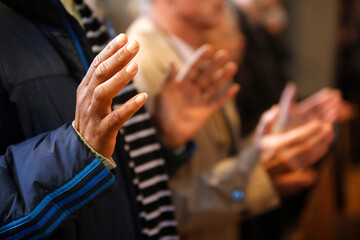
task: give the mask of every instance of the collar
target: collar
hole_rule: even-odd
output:
[[[178,51],[180,55],[185,62],[190,59],[191,55],[196,51],[193,48],[180,38],[169,32],[170,40],[174,46]]]

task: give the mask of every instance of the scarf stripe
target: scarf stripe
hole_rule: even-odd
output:
[[[171,198],[171,193],[167,186],[168,176],[165,171],[165,162],[160,151],[161,147],[156,135],[156,131],[151,122],[151,115],[142,107],[134,116],[123,125],[119,132],[124,139],[125,144],[124,148],[129,156],[129,166],[133,174],[133,179],[138,207],[140,212],[139,216],[141,220],[143,239],[179,239],[176,230],[176,222],[174,218],[174,208]],[[100,23],[94,16],[89,7],[80,0],[75,0],[75,7],[79,12],[81,16],[81,21],[85,29],[87,38],[90,42],[93,51],[97,54],[109,43],[110,39],[106,26]],[[137,94],[137,90],[131,81],[113,100],[113,109],[117,108],[123,104],[129,99]]]

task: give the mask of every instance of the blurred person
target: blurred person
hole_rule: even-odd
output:
[[[93,55],[87,46],[80,28],[72,18],[67,14],[58,1],[0,1],[1,52],[0,67],[1,89],[1,174],[0,239],[41,238],[50,236],[54,239],[90,239],[102,236],[110,239],[114,233],[126,239],[134,239],[136,227],[132,221],[133,217],[128,199],[131,195],[127,193],[124,174],[115,166],[120,164],[115,156],[112,160],[118,129],[145,103],[146,94],[139,94],[121,108],[111,111],[111,102],[115,91],[120,91],[136,72],[136,64],[128,64],[133,68],[124,68],[136,53],[138,45],[133,41],[134,51],[128,51],[124,46],[128,41],[123,37],[116,38],[90,67],[88,73],[84,76],[87,67],[84,63],[92,61]],[[117,222],[120,231],[111,230],[111,221]],[[118,148],[119,158],[126,162],[125,153]],[[68,23],[74,35],[69,34],[63,22]],[[115,53],[124,55],[124,59],[114,59]],[[105,197],[93,199],[107,189]],[[70,38],[56,38],[59,32]],[[76,49],[74,43],[81,44],[82,50]],[[118,206],[122,207],[115,210],[106,206]],[[88,202],[92,202],[91,207],[83,208]],[[104,91],[102,96],[98,93],[101,87]],[[105,70],[103,75],[98,74],[101,69]],[[106,64],[110,69],[101,68]],[[81,86],[77,87],[83,77]],[[120,74],[113,76],[118,70]],[[73,126],[69,123],[74,120]]]
[[[346,100],[356,105],[357,111],[359,110],[360,102],[359,92],[360,86],[360,31],[360,20],[359,16],[360,12],[360,2],[353,0],[341,0],[339,6],[340,8],[339,15],[338,44],[337,57],[337,85],[342,91]],[[356,121],[352,121],[350,125],[351,152],[354,163],[359,163],[360,155],[360,139],[358,133],[360,130],[360,121],[358,118]]]
[[[90,7],[95,17],[97,17],[101,21],[106,24],[109,30],[113,29],[116,33],[120,33],[125,32],[128,27],[133,20],[140,14],[137,8],[134,0],[85,0],[84,2]]]
[[[281,0],[233,0],[238,18],[239,26],[246,39],[245,52],[241,66],[234,79],[237,82],[242,86],[242,91],[237,95],[236,104],[241,116],[243,137],[249,135],[254,129],[263,111],[264,111],[279,101],[281,93],[289,79],[287,71],[287,65],[290,58],[289,52],[283,38],[283,32],[287,24],[287,15]],[[256,96],[262,96],[260,99]]]
[[[19,0],[1,0],[0,5],[0,46],[2,54],[0,58],[0,107],[2,114],[0,120],[0,153],[1,175],[0,238],[9,239],[49,238],[54,239],[155,239],[163,237],[177,240],[176,223],[173,217],[173,208],[167,186],[168,175],[188,159],[193,151],[190,142],[181,142],[184,146],[181,152],[174,152],[160,144],[149,119],[149,115],[142,106],[148,97],[145,93],[136,94],[136,89],[129,83],[136,73],[138,66],[132,60],[139,48],[137,41],[129,41],[124,33],[116,37],[95,57],[89,46],[98,49],[95,42],[89,43],[77,21],[69,15],[58,0],[23,1]],[[223,93],[220,101],[210,101],[201,106],[209,113],[195,120],[202,122],[234,95]],[[193,126],[187,125],[189,139],[201,124]],[[96,19],[88,19],[91,26],[100,26]],[[170,156],[172,162],[165,161],[163,156]],[[175,130],[174,120],[167,124]],[[87,6],[79,6],[79,11],[84,10]],[[187,89],[192,90],[194,86],[190,84]],[[225,84],[231,76],[223,79]],[[188,70],[196,71],[193,65]],[[172,138],[167,138],[166,142],[171,142]],[[102,197],[94,198],[103,192]],[[192,107],[191,101],[186,107]]]
[[[284,32],[288,23],[288,17],[282,0],[232,0],[238,11],[238,20],[241,30],[244,34],[246,39],[245,55],[241,67],[235,77],[235,81],[241,84],[243,90],[237,96],[237,107],[241,115],[243,135],[249,135],[253,131],[262,112],[274,103],[278,102],[282,91],[289,80],[288,69],[288,64],[290,60],[290,54],[284,38]],[[296,223],[302,208],[306,202],[307,193],[295,192],[294,193],[282,198],[283,205],[280,209],[259,218],[250,220],[243,224],[243,228],[250,229],[243,232],[243,236],[247,236],[247,239],[261,239],[268,238],[279,239],[285,234],[289,234],[290,230]],[[343,100],[341,92],[338,90],[325,87],[299,104],[299,112],[310,110],[310,115],[314,115],[330,123],[341,123],[347,121],[355,116],[356,112],[353,106],[347,102]],[[284,182],[283,188],[288,189],[285,179],[279,178],[277,183]],[[316,175],[316,169],[311,169]],[[262,96],[260,99],[255,96]]]
[[[289,79],[288,70],[288,64],[290,60],[290,53],[285,43],[283,34],[288,22],[288,17],[282,0],[232,0],[237,10],[241,31],[244,35],[246,40],[244,55],[241,66],[234,79],[237,82],[242,86],[242,91],[238,94],[236,99],[237,107],[242,117],[242,131],[243,135],[248,135],[253,131],[263,111],[279,101],[280,95]],[[355,112],[353,106],[342,99],[341,93],[337,90],[328,88],[315,93],[321,95],[322,102],[316,102],[320,105],[329,105],[329,99],[337,114],[331,122],[343,122],[355,117]],[[255,96],[262,96],[260,99]]]
[[[229,103],[212,117],[195,137],[198,149],[191,161],[178,172],[171,181],[170,186],[172,190],[175,209],[181,235],[185,239],[238,239],[237,224],[241,217],[259,214],[276,207],[279,203],[279,194],[288,194],[292,191],[297,192],[311,185],[317,179],[313,171],[306,169],[316,162],[326,151],[333,138],[331,124],[320,121],[308,121],[282,133],[274,133],[270,131],[280,111],[276,106],[264,114],[258,126],[253,143],[240,151],[239,118],[233,104]],[[138,39],[143,47],[135,59],[142,65],[135,79],[135,84],[138,88],[149,92],[148,106],[153,115],[160,135],[172,135],[174,130],[166,126],[162,116],[157,114],[154,110],[165,107],[179,109],[167,113],[180,122],[195,112],[201,112],[201,108],[194,108],[192,113],[177,107],[178,99],[184,98],[175,93],[183,88],[178,85],[183,82],[194,81],[198,86],[198,91],[188,91],[187,96],[198,94],[198,106],[218,96],[210,89],[220,83],[222,77],[229,73],[217,71],[212,67],[202,71],[189,74],[182,73],[192,62],[191,58],[211,47],[202,45],[207,39],[209,30],[223,24],[226,6],[223,0],[192,1],[188,0],[154,0],[150,13],[137,19],[127,31],[130,38]],[[231,57],[226,51],[220,50],[211,56],[215,64],[222,66],[230,72],[232,67],[224,60]],[[173,94],[165,102],[163,89],[170,88],[174,89]],[[204,73],[213,78],[210,85],[204,84]],[[286,175],[281,171],[271,171],[272,167],[286,169]],[[290,190],[281,188],[285,178]],[[234,60],[241,56],[231,55]],[[147,61],[151,57],[152,61]]]

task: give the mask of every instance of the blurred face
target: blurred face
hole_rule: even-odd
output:
[[[236,19],[233,19],[232,16],[225,16],[224,22],[220,26],[210,29],[207,32],[206,38],[206,42],[211,44],[216,50],[223,49],[227,50],[230,55],[231,60],[241,64],[244,52],[245,42],[245,38],[242,32],[239,31],[239,27],[237,24]]]
[[[217,26],[223,21],[225,6],[225,0],[175,0],[176,13],[178,17],[187,22],[198,27],[203,28],[209,28]]]

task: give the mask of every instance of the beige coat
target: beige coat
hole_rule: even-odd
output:
[[[237,224],[243,214],[252,215],[262,213],[273,208],[279,204],[279,199],[266,172],[258,161],[258,151],[252,147],[248,147],[234,156],[228,156],[229,147],[231,143],[230,133],[234,135],[236,145],[240,150],[240,144],[239,133],[239,118],[232,103],[228,103],[222,110],[215,114],[194,138],[198,148],[190,163],[183,167],[170,183],[180,232],[183,239],[219,239],[223,240],[238,239],[238,231]],[[140,50],[135,59],[139,66],[139,71],[135,79],[135,84],[139,90],[148,92],[150,96],[146,106],[153,112],[154,106],[154,97],[160,90],[164,80],[166,72],[172,61],[179,70],[184,62],[168,35],[161,29],[149,17],[141,17],[134,21],[128,30],[129,39],[136,39],[140,44]],[[242,190],[245,194],[245,198],[239,202],[235,202],[232,197],[235,190]],[[226,118],[230,122],[231,130],[226,123]]]

